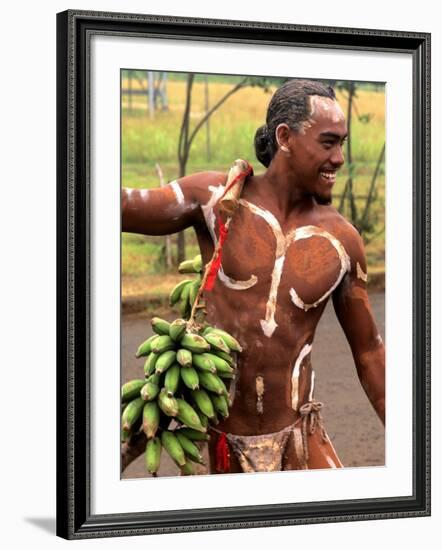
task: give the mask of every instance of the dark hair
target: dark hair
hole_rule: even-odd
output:
[[[332,99],[336,98],[333,88],[318,81],[304,80],[289,80],[276,90],[268,106],[266,118],[266,125],[261,126],[256,132],[254,140],[256,157],[265,167],[269,166],[272,159],[277,150],[277,144],[275,136],[275,131],[278,125],[285,122],[293,131],[297,132],[301,129],[301,124],[309,119],[311,115],[310,103],[307,97],[315,95],[326,97]]]

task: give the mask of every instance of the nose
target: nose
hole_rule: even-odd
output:
[[[330,160],[330,161],[334,166],[339,167],[343,165],[345,161],[345,158],[343,153],[343,149],[341,145],[337,144],[332,150],[332,154]]]

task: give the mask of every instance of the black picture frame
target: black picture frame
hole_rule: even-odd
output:
[[[57,536],[69,539],[167,533],[177,532],[411,517],[430,515],[430,34],[379,30],[321,27],[275,23],[217,20],[151,15],[108,13],[70,10],[57,14]],[[89,99],[88,95],[89,43],[94,34],[161,37],[210,41],[216,41],[405,53],[411,54],[413,63],[413,389],[413,496],[336,501],[131,513],[91,515],[90,505],[90,258]]]

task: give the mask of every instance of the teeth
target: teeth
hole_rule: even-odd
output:
[[[335,179],[335,173],[325,172],[320,172],[320,175],[326,178],[326,179],[333,180]]]

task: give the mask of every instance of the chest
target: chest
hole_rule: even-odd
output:
[[[300,225],[293,224],[283,228],[271,212],[248,201],[241,199],[239,208],[230,222],[228,235],[222,250],[222,268],[219,275],[220,281],[233,290],[246,290],[254,288],[260,293],[269,294],[269,299],[283,295],[303,309],[307,309],[322,300],[335,288],[349,268],[349,258],[343,244],[331,233],[322,227],[308,224]],[[218,239],[216,231],[213,238]]]

